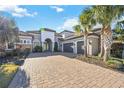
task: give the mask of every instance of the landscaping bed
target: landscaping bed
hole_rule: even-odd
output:
[[[0,65],[0,88],[7,88],[14,76],[17,71],[17,70],[19,66],[14,64],[2,64],[4,65]]]
[[[124,73],[124,59],[116,58],[112,57],[111,56],[107,62],[103,62],[103,59],[101,57],[95,56],[84,57],[83,55],[80,55],[76,57],[78,59],[84,62],[90,63],[91,64],[95,64],[106,68],[115,69],[121,71],[123,71]]]
[[[5,56],[1,56],[0,59],[0,88],[4,88],[8,87],[8,86],[13,78],[19,66],[22,66],[26,57],[28,56],[29,52],[25,51],[27,52],[19,52],[16,50],[15,52],[15,50],[11,52],[7,52]]]

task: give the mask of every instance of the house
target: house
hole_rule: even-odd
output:
[[[33,35],[29,34],[26,32],[20,31],[19,34],[19,42],[15,42],[14,47],[15,48],[17,48],[18,50],[18,48],[22,50],[28,49],[32,50],[32,48],[33,42],[32,44],[33,39]]]
[[[78,54],[83,54],[84,52],[84,36],[83,34],[77,35],[72,31],[65,30],[59,33],[58,33],[54,30],[48,28],[44,28],[44,31],[37,30],[29,31],[24,32],[22,31],[19,32],[19,42],[15,42],[14,47],[15,48],[20,48],[22,50],[26,49],[30,49],[32,51],[35,47],[36,46],[42,46],[42,50],[45,51],[52,51],[50,52],[54,51],[54,47],[55,41],[58,45],[58,50],[62,52],[68,52]],[[93,32],[88,34],[88,38],[87,43],[88,44],[87,49],[89,55],[96,55],[98,54],[100,49],[99,50],[100,46],[100,33],[98,33],[102,30],[99,28],[95,29],[94,28]]]

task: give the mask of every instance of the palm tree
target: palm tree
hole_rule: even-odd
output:
[[[73,28],[76,33],[74,34],[79,35],[82,33],[81,25],[78,24],[78,25],[73,26]]]
[[[14,20],[12,19],[1,16],[0,17],[0,43],[4,45],[7,43],[13,43],[18,40],[18,29],[16,25]]]
[[[74,27],[76,32],[78,32],[83,33],[84,37],[84,42],[85,40],[84,45],[84,56],[88,57],[87,56],[87,37],[89,32],[91,31],[93,30],[91,30],[94,25],[95,25],[95,21],[93,17],[92,11],[89,9],[87,9],[83,11],[79,17],[79,25],[77,25]]]
[[[124,41],[124,20],[120,20],[122,21],[118,21],[115,28],[114,32],[115,32],[117,40]]]
[[[103,53],[103,46],[104,48],[104,61],[107,61],[108,60],[111,47],[112,41],[112,36],[111,25],[113,21],[114,23],[114,21],[119,19],[122,15],[124,11],[124,6],[119,6],[111,5],[113,6],[107,5],[108,6],[103,5],[101,6],[97,5],[99,6],[92,6],[92,11],[94,14],[94,16],[97,22],[102,25],[101,38],[101,57]]]

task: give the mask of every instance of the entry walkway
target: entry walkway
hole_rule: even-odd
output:
[[[84,87],[90,87],[88,88],[95,87],[117,87],[124,87],[124,74],[122,73],[116,72],[109,69],[103,68],[102,67],[91,64],[86,63],[73,58],[75,55],[67,53],[33,53],[29,55],[29,56],[25,61],[25,62],[22,68],[24,70],[22,71],[19,70],[9,87],[34,87],[39,88],[37,87],[44,88],[42,87],[49,88],[61,88],[61,87],[70,88],[77,87],[75,88]],[[24,74],[25,73],[27,74]]]

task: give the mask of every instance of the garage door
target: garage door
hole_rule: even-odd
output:
[[[78,41],[77,44],[77,54],[84,54],[84,48],[83,50],[84,42],[85,41]]]
[[[63,45],[63,48],[64,52],[69,52],[73,53],[73,43],[67,43]]]

